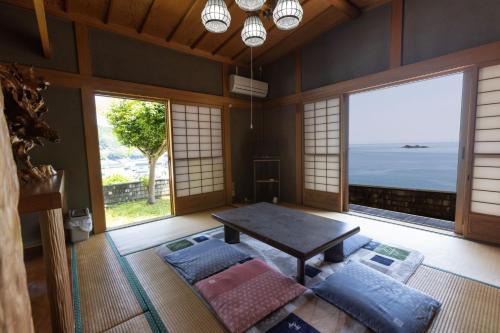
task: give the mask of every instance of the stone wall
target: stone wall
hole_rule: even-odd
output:
[[[148,191],[147,187],[143,182],[139,181],[140,182],[135,182],[116,184],[103,186],[104,200],[106,205],[122,203],[127,202],[144,199],[148,198]],[[169,195],[170,191],[168,179],[159,179],[155,181],[156,197],[158,198],[164,196]]]
[[[455,217],[456,192],[447,192],[423,190],[405,189],[382,187],[378,187],[359,185],[349,185],[349,199],[350,203],[376,208],[435,218],[454,221]]]

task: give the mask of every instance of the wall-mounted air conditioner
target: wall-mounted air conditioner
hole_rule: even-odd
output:
[[[230,75],[229,81],[230,87],[230,92],[238,94],[247,95],[252,95],[255,97],[266,97],[268,92],[268,83],[260,81],[254,80],[244,77],[236,75]]]

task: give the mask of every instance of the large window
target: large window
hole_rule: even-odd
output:
[[[349,95],[349,184],[400,188],[445,191],[456,192],[459,141],[462,104],[462,73],[451,75]]]

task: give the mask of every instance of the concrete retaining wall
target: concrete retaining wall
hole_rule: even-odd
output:
[[[135,182],[116,184],[103,186],[104,200],[106,205],[115,204],[144,199],[148,198],[148,191],[147,187],[140,180],[139,182]],[[169,195],[170,190],[169,183],[167,179],[159,179],[155,181],[156,197],[158,198],[164,196]]]

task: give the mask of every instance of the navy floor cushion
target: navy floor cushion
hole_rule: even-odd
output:
[[[173,266],[191,284],[196,282],[238,263],[250,259],[249,255],[222,241],[217,239],[210,239],[184,249],[163,256],[164,260]]]
[[[357,262],[351,261],[337,272],[332,274],[325,280],[312,287],[312,289],[317,295],[346,312],[368,327],[376,332],[393,333],[393,332],[404,333],[410,332],[414,333],[425,332],[441,305],[438,301],[425,294],[367,266]]]
[[[329,250],[328,258],[325,257],[325,260],[332,262],[340,262],[344,261],[347,257],[355,252],[370,242],[372,239],[366,236],[359,234],[350,237],[346,239],[341,243],[335,246]]]

